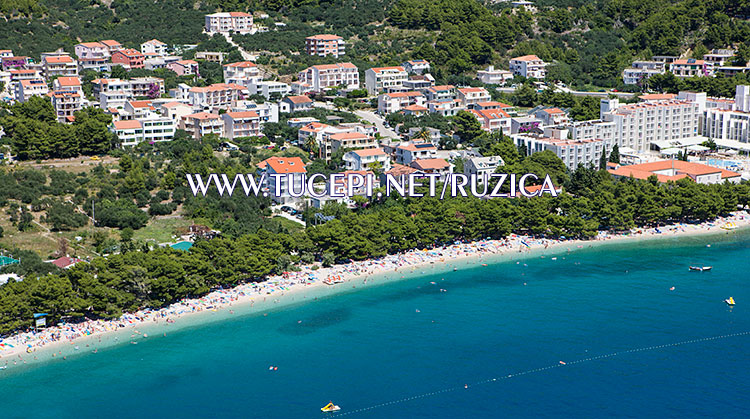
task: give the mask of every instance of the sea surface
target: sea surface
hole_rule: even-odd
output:
[[[200,324],[139,340],[137,345],[125,343],[72,357],[0,372],[0,412],[3,418],[213,418],[222,417],[265,418],[459,418],[746,417],[750,402],[750,334],[750,301],[750,234],[746,233],[588,246],[496,263],[460,263],[461,269],[439,266],[418,277],[349,291],[261,313],[233,315],[223,321]],[[331,400],[342,408],[338,416],[319,412]],[[688,265],[712,265],[711,272],[689,272]],[[732,295],[738,304],[731,309],[722,301]]]

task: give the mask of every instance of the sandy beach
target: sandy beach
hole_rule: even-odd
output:
[[[738,228],[750,227],[750,213],[741,210],[731,216],[700,224],[681,224],[645,229],[635,229],[625,234],[610,234],[601,232],[594,240],[553,240],[514,235],[502,240],[483,240],[470,243],[458,243],[440,248],[416,250],[396,255],[316,269],[306,265],[299,271],[269,278],[264,282],[244,284],[231,289],[216,290],[200,298],[181,301],[159,310],[144,310],[126,314],[117,319],[89,321],[75,324],[59,324],[37,332],[22,332],[0,340],[0,369],[10,369],[37,362],[61,361],[72,355],[97,353],[99,349],[119,344],[135,344],[144,339],[163,337],[170,332],[197,324],[223,320],[232,316],[249,314],[266,315],[286,305],[303,303],[325,296],[360,288],[419,276],[437,271],[448,271],[475,267],[498,262],[504,258],[531,257],[539,254],[568,252],[605,243],[659,239],[693,235],[729,233],[723,226],[732,221]]]

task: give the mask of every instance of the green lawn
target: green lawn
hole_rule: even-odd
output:
[[[174,242],[176,240],[172,237],[178,229],[187,229],[192,223],[192,221],[182,218],[162,218],[160,219],[152,219],[145,227],[135,231],[134,240],[155,241],[157,244],[160,243]]]

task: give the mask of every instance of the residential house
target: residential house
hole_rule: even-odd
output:
[[[692,58],[690,59],[680,59],[676,60],[669,65],[670,72],[671,72],[676,76],[680,78],[711,76],[712,67],[704,60],[697,60]]]
[[[177,123],[182,120],[183,117],[192,114],[193,110],[191,106],[185,103],[175,101],[161,104],[161,112],[166,116]]]
[[[258,136],[261,135],[260,128],[260,118],[256,111],[246,111],[242,112],[226,112],[220,116],[224,123],[224,137],[231,140],[237,138]]]
[[[527,78],[544,79],[546,75],[546,64],[540,58],[535,55],[525,55],[527,56],[516,57],[510,60],[509,64],[510,66],[510,70],[515,75],[523,76]]]
[[[279,204],[293,204],[304,199],[303,197],[293,197],[290,192],[301,193],[305,190],[305,179],[306,169],[300,157],[271,157],[258,164],[258,167],[265,171],[266,175],[266,186],[273,201]]]
[[[209,34],[217,33],[230,34],[234,32],[241,34],[255,33],[255,29],[253,25],[253,17],[251,14],[243,12],[223,12],[211,14],[205,16],[205,31]]]
[[[267,81],[261,81],[256,84],[249,87],[249,92],[253,95],[258,94],[263,96],[267,99],[269,99],[273,96],[281,97],[287,95],[291,90],[289,85],[282,82],[266,80]]]
[[[78,64],[70,55],[57,55],[55,56],[45,56],[42,60],[42,65],[46,79],[56,76],[78,76]]]
[[[623,72],[623,80],[624,84],[638,84],[646,80],[655,74],[664,74],[666,71],[665,63],[656,61],[634,61],[630,68],[626,68]]]
[[[176,126],[175,121],[166,116],[161,116],[153,112],[146,112],[137,119],[113,121],[110,130],[117,135],[121,142],[121,146],[133,146],[143,142],[153,143],[163,141],[171,141],[174,137]]]
[[[725,66],[725,63],[732,62],[735,55],[735,51],[731,49],[714,49],[708,53],[703,56],[703,60],[707,63],[714,69]]]
[[[46,82],[42,79],[32,79],[28,80],[22,80],[16,83],[15,101],[26,102],[33,96],[44,96],[48,94],[49,90]]]
[[[300,82],[309,85],[311,90],[320,92],[326,89],[342,86],[348,90],[355,89],[359,89],[360,85],[359,78],[359,72],[357,68],[354,64],[348,62],[342,63],[312,66],[300,72],[298,76]]]
[[[195,60],[202,60],[208,62],[215,62],[220,64],[223,63],[225,53],[216,51],[201,51],[195,53]]]
[[[456,99],[441,99],[437,100],[428,101],[426,104],[430,113],[437,113],[443,116],[453,116],[457,114],[459,110],[464,110],[465,108],[460,100]]]
[[[82,109],[82,94],[77,91],[69,91],[54,91],[50,93],[51,100],[57,121],[61,123],[72,123],[74,120],[74,113]]]
[[[167,64],[166,66],[168,69],[174,72],[179,76],[188,75],[195,75],[199,73],[199,66],[197,62],[193,60],[180,60]]]
[[[544,108],[536,110],[533,114],[536,117],[541,120],[543,125],[557,125],[566,124],[570,121],[567,114],[563,110],[553,107],[548,108]]]
[[[513,73],[509,71],[505,70],[496,69],[491,65],[484,70],[477,71],[477,79],[483,83],[487,84],[504,85],[508,81],[513,79]]]
[[[243,61],[223,65],[223,74],[224,82],[244,86],[248,88],[252,85],[256,84],[262,80],[262,77],[256,64],[250,61]]]
[[[502,109],[472,109],[470,111],[479,121],[483,129],[490,132],[501,132],[507,135],[511,133],[511,116]]]
[[[367,90],[370,95],[375,95],[383,91],[389,91],[394,88],[398,90],[403,88],[403,82],[408,79],[408,74],[403,67],[397,66],[395,67],[388,67],[370,68],[365,71],[366,86]]]
[[[180,123],[180,128],[188,132],[194,139],[199,140],[205,135],[210,134],[214,134],[220,137],[223,133],[224,125],[220,115],[206,112],[200,112],[193,114],[187,115],[183,117]]]
[[[112,55],[111,58],[113,64],[118,64],[122,66],[127,69],[135,69],[144,68],[144,63],[145,57],[142,53],[137,50],[133,49],[123,49],[115,51]]]
[[[403,144],[396,147],[395,152],[395,161],[400,164],[407,165],[411,165],[412,162],[419,159],[432,159],[435,157],[437,150],[436,146],[431,143],[423,142],[413,142],[411,143]]]
[[[491,97],[489,93],[485,88],[479,87],[468,87],[464,88],[457,88],[457,98],[464,103],[464,106],[471,108],[477,103],[491,101]]]
[[[409,73],[420,74],[428,73],[430,70],[430,65],[428,61],[421,59],[417,60],[412,60],[404,62],[401,66]]]
[[[363,170],[372,170],[379,169],[383,171],[387,171],[390,170],[391,164],[391,158],[382,148],[370,148],[368,149],[363,149],[350,151],[344,154],[343,159],[347,169],[356,171]]]
[[[239,94],[243,87],[238,85],[222,83],[217,83],[204,87],[189,87],[187,94],[188,103],[195,107],[206,110],[213,110],[221,108],[228,108],[236,105],[239,98]]]
[[[486,157],[475,157],[464,160],[464,175],[469,176],[476,175],[479,180],[483,182],[485,178],[489,179],[490,176],[496,172],[499,167],[504,165],[503,159],[499,156],[490,156]]]
[[[432,75],[428,74],[422,75],[410,75],[408,79],[403,82],[402,86],[404,90],[408,91],[412,91],[416,90],[421,91],[425,91],[431,87],[435,85],[435,80]]]
[[[108,48],[111,57],[115,51],[119,51],[125,48],[118,42],[114,40],[103,40],[99,42],[103,44]]]
[[[454,99],[456,96],[456,91],[455,86],[451,85],[442,85],[438,86],[434,86],[427,89],[425,93],[428,101],[432,101],[448,99]]]
[[[337,58],[341,56],[345,55],[345,42],[341,36],[330,34],[321,34],[317,35],[306,37],[305,42],[305,48],[308,55],[315,55],[323,57],[330,55]]]
[[[5,56],[0,58],[0,70],[7,71],[13,69],[25,69],[29,65],[30,61],[29,57],[21,56]]]
[[[141,53],[145,55],[151,55],[164,56],[168,55],[168,48],[167,44],[156,39],[152,39],[141,44]]]
[[[440,174],[440,181],[445,181],[446,176],[451,175],[454,166],[441,158],[430,158],[428,159],[418,159],[411,162],[410,166],[415,169],[426,174]]]
[[[426,102],[425,96],[421,92],[413,91],[408,92],[384,93],[378,96],[378,112],[382,115],[386,115],[391,113],[400,111],[405,108],[414,105],[418,106],[422,109],[427,110],[424,106]]]
[[[320,157],[328,162],[334,154],[340,150],[353,149],[363,149],[376,148],[378,145],[376,140],[366,134],[359,132],[341,132],[337,133],[325,133],[322,135],[323,141],[320,148]]]
[[[305,95],[299,96],[288,96],[282,99],[281,104],[282,112],[296,112],[307,111],[312,110],[313,106],[313,101],[310,97]]]

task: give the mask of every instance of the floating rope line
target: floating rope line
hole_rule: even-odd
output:
[[[658,345],[626,350],[611,353],[568,362],[562,361],[552,365],[501,376],[480,381],[474,383],[457,386],[400,399],[382,403],[368,407],[353,410],[334,414],[329,417],[337,417],[351,415],[368,411],[383,407],[397,404],[450,392],[490,383],[534,373],[540,372],[551,369],[565,367],[586,362],[610,358],[620,355],[639,352],[656,350],[703,342],[742,336],[750,335],[750,331],[741,332],[717,336],[694,339],[668,344]]]

